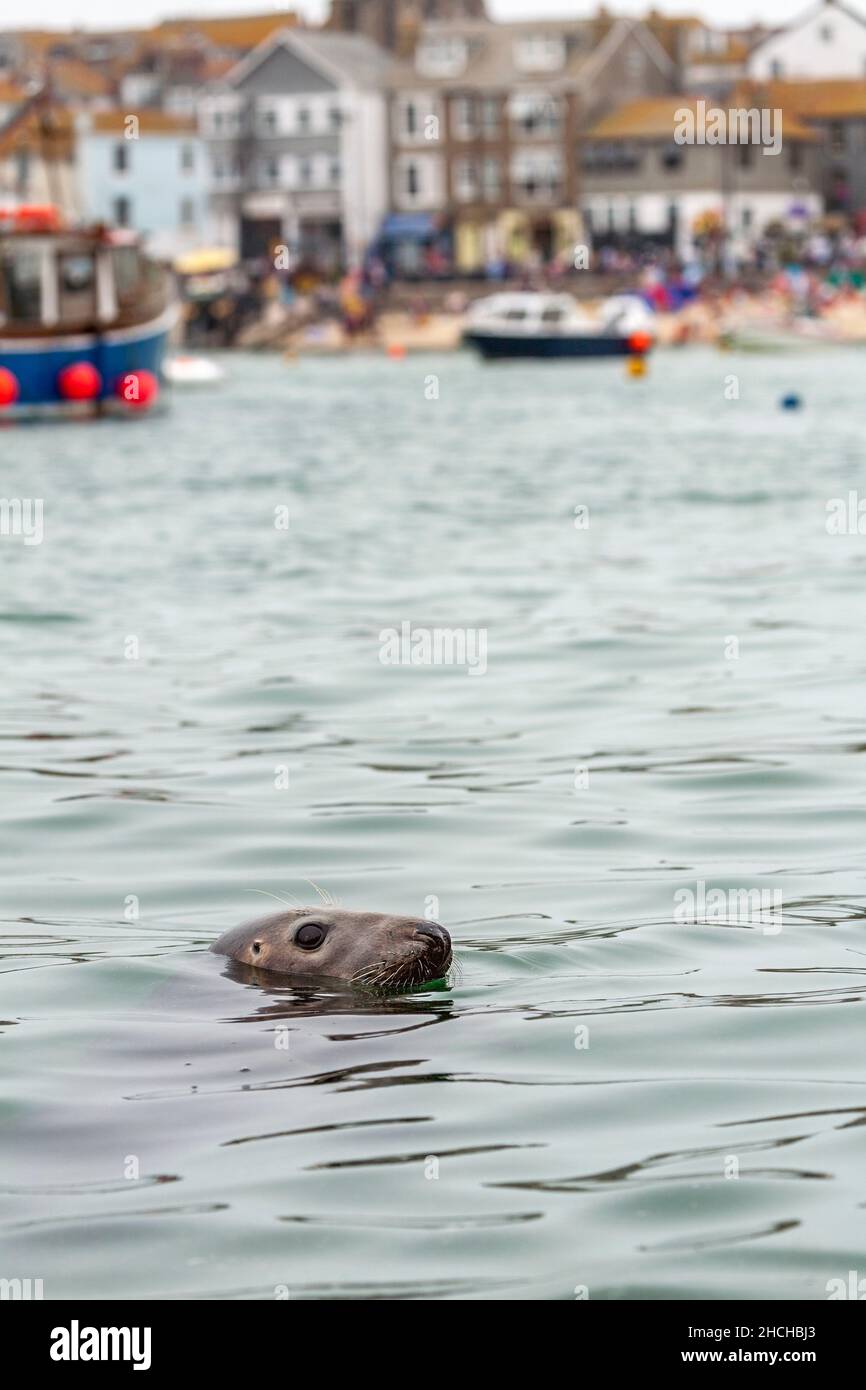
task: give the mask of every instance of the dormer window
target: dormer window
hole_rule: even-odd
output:
[[[514,41],[514,59],[516,67],[521,71],[534,72],[550,72],[562,69],[565,63],[566,51],[564,36],[557,34],[546,34],[541,33],[524,35]]]
[[[416,66],[419,73],[433,77],[452,77],[460,75],[465,69],[467,61],[467,44],[464,38],[456,36],[427,36],[419,45],[416,52]]]

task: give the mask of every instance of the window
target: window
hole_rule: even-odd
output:
[[[340,184],[342,176],[342,167],[339,159],[334,159],[330,161],[329,172],[329,176],[331,185],[336,186]]]
[[[781,79],[784,75],[784,64],[779,60],[773,60],[771,63],[771,76],[776,79]]]
[[[129,170],[129,148],[128,143],[123,142],[115,145],[113,149],[113,169],[118,172],[123,172]]]
[[[310,159],[306,158],[300,161],[299,172],[300,183],[304,186],[309,186],[312,182],[313,175],[312,162]]]
[[[584,167],[593,174],[628,173],[638,171],[642,162],[642,155],[637,145],[627,141],[591,142],[584,147],[583,156]]]
[[[830,141],[831,149],[834,154],[844,153],[845,149],[845,128],[843,122],[833,122],[830,126]]]
[[[500,103],[497,97],[484,97],[481,103],[481,134],[486,139],[494,139],[498,137],[500,126]]]
[[[453,77],[459,75],[466,65],[467,55],[466,41],[461,37],[439,36],[424,38],[416,50],[416,66],[419,72],[429,76],[442,77]]]
[[[820,31],[820,37],[822,42],[827,43],[832,43],[834,36],[834,32],[832,26],[827,24],[821,26]]]
[[[453,99],[451,112],[452,120],[452,130],[455,138],[462,140],[473,139],[477,134],[477,106],[476,99],[472,96],[460,96]]]
[[[413,198],[417,197],[420,192],[420,179],[418,165],[411,163],[406,166],[406,191],[409,196]]]
[[[195,207],[194,200],[189,197],[185,197],[180,200],[179,211],[179,221],[181,226],[185,227],[189,227],[195,224]]]
[[[484,200],[490,202],[497,202],[501,195],[501,166],[499,160],[495,158],[487,158],[483,161],[482,170],[482,191]]]
[[[339,131],[342,124],[342,113],[339,106],[332,106],[329,110],[328,118],[330,127],[332,131]]]
[[[413,136],[418,133],[418,118],[415,103],[411,101],[406,102],[403,109],[404,113],[404,128],[406,135]]]
[[[453,188],[455,199],[461,202],[472,202],[478,197],[478,179],[477,166],[473,160],[462,159],[455,161],[453,177]]]
[[[212,164],[213,177],[215,182],[220,182],[225,176],[226,171],[224,161],[218,157],[214,157]]]
[[[660,158],[661,165],[667,172],[678,172],[683,168],[685,161],[685,156],[683,147],[675,145],[667,146],[661,153]]]
[[[276,184],[279,178],[279,165],[278,160],[274,157],[270,157],[263,160],[261,166],[262,180],[268,184]]]
[[[560,34],[540,34],[528,34],[516,40],[514,47],[515,64],[520,70],[544,72],[556,71],[564,66],[566,53],[564,37]]]
[[[741,226],[744,231],[748,231],[751,227],[753,223],[753,213],[751,207],[743,207],[741,215]]]
[[[300,107],[297,112],[297,128],[300,133],[309,133],[311,126],[311,117],[309,108],[304,107]]]
[[[125,196],[121,196],[113,200],[113,221],[120,227],[126,227],[130,226],[131,220],[131,202],[129,198]]]
[[[546,93],[516,93],[510,99],[509,108],[512,121],[518,133],[525,136],[542,137],[552,137],[558,134],[559,126],[559,107],[555,98]]]
[[[42,259],[39,249],[23,245],[7,245],[0,254],[0,274],[6,311],[11,319],[23,322],[38,322],[41,318],[42,282]]]
[[[261,133],[266,136],[270,136],[275,134],[277,130],[277,118],[276,111],[272,108],[264,108],[259,113],[259,124]]]
[[[788,144],[788,158],[789,168],[795,172],[803,168],[803,146],[799,141],[795,141]]]
[[[525,150],[516,152],[512,164],[512,181],[517,191],[527,200],[533,202],[555,201],[559,197],[562,177],[562,162],[559,150],[543,151]]]
[[[195,164],[195,154],[194,147],[189,144],[185,144],[181,147],[180,156],[180,165],[182,172],[187,173],[193,171]]]
[[[739,143],[736,148],[737,150],[737,162],[740,168],[746,169],[751,167],[753,162],[753,146],[749,143]]]

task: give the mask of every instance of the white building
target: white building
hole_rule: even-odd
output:
[[[748,62],[748,76],[760,80],[778,78],[789,80],[809,80],[835,78],[858,78],[866,80],[866,15],[837,0],[821,0],[796,17],[783,29],[767,37],[752,50]]]
[[[200,100],[199,125],[209,151],[210,202],[220,243],[239,250],[243,257],[267,256],[275,244],[286,244],[298,258],[316,260],[325,270],[358,263],[380,226],[388,202],[385,76],[392,60],[371,41],[359,35],[314,31],[281,30],[256,48]]]

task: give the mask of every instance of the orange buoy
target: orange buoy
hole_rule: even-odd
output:
[[[651,334],[642,331],[638,331],[631,334],[628,340],[628,345],[631,351],[636,354],[643,354],[649,351],[653,345],[653,339]]]
[[[133,409],[142,409],[147,408],[154,403],[159,393],[159,383],[157,377],[151,372],[145,369],[126,373],[118,379],[116,388],[117,394],[126,405]]]
[[[0,367],[0,409],[13,405],[20,395],[20,389],[18,381],[14,373],[6,367]]]
[[[66,399],[72,401],[83,401],[95,399],[102,391],[102,377],[96,366],[86,360],[66,365],[59,373],[57,380],[59,393]]]
[[[387,356],[393,360],[401,360],[407,357],[407,349],[404,343],[390,343],[387,348]]]
[[[647,372],[647,364],[642,356],[637,356],[628,358],[627,363],[627,369],[628,375],[637,378],[645,376]]]

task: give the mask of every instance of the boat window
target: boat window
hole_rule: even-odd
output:
[[[71,322],[92,318],[95,312],[95,268],[93,255],[72,251],[59,254],[58,260],[59,292],[59,315],[61,321]]]
[[[42,256],[37,246],[10,246],[4,247],[0,256],[0,274],[6,311],[9,318],[14,321],[39,323],[41,319],[42,301]]]
[[[515,308],[507,311],[505,315],[506,320],[511,321],[522,321],[526,319],[526,310],[524,309]]]
[[[544,309],[541,316],[542,322],[547,323],[558,323],[562,321],[564,317],[563,309],[556,307],[549,307]]]
[[[137,247],[130,246],[126,247],[115,247],[112,253],[118,302],[122,306],[134,303],[141,290],[142,269],[141,258]]]

